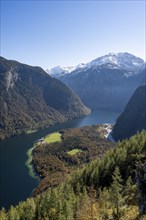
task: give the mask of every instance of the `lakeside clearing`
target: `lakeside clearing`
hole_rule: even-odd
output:
[[[56,133],[52,133],[48,135],[43,139],[44,141],[45,142],[49,144],[49,143],[60,142],[61,140],[61,134],[58,132],[54,132]]]
[[[28,158],[26,162],[25,163],[25,164],[27,167],[29,171],[28,171],[30,176],[33,178],[38,178],[38,176],[36,176],[36,172],[35,174],[34,169],[32,163],[32,153],[36,146],[42,142],[43,143],[50,143],[61,142],[61,134],[58,132],[54,132],[56,133],[52,133],[43,138],[39,139],[38,142],[33,145],[33,148],[32,146],[29,150],[28,148],[27,154],[26,152]]]

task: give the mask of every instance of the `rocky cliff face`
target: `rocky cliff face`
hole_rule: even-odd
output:
[[[86,107],[84,105],[76,94],[63,83],[58,80],[51,77],[44,71],[39,67],[34,67],[19,63],[20,62],[6,60],[4,57],[0,57],[0,121],[0,139],[3,139],[7,137],[25,132],[28,130],[38,129],[47,126],[64,121],[71,118],[80,117],[89,114],[90,110]]]
[[[142,85],[144,86],[140,86],[135,92],[131,98],[122,114],[121,114],[117,120],[112,132],[112,136],[113,136],[115,140],[120,140],[131,137],[133,135],[137,132],[143,130],[141,129],[145,129],[146,131],[146,85]]]

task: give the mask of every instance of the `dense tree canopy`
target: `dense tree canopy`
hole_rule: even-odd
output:
[[[103,158],[92,161],[80,169],[76,171],[72,177],[70,176],[65,182],[54,188],[52,188],[34,198],[29,198],[25,201],[18,204],[15,208],[11,206],[7,213],[3,208],[0,213],[0,219],[5,220],[48,220],[46,219],[55,220],[92,220],[107,219],[117,220],[115,219],[123,220],[127,219],[130,220],[135,219],[146,220],[146,215],[139,214],[138,199],[137,201],[138,192],[136,184],[136,175],[137,164],[143,164],[145,161],[144,157],[146,152],[146,132],[142,132],[134,136],[129,140],[125,140],[117,144],[116,147],[108,151],[103,157]]]

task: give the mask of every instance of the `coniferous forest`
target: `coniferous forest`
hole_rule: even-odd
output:
[[[145,4],[146,0],[102,0],[33,0],[0,0],[0,101],[0,220],[146,220],[146,52],[145,20],[146,15]]]
[[[145,203],[146,193],[146,182],[144,178],[145,172],[144,164],[146,157],[146,132],[144,131],[135,135],[128,140],[124,140],[118,143],[112,148],[107,151],[101,158],[97,158],[84,165],[66,178],[66,180],[55,187],[52,187],[44,192],[34,197],[29,198],[25,201],[20,203],[15,207],[11,206],[9,210],[2,209],[0,213],[0,219],[5,220],[18,220],[22,219],[39,220],[74,220],[72,219],[81,220],[99,220],[101,219],[106,220],[110,219],[117,220],[138,220],[136,219],[145,220],[146,218],[146,210],[144,210],[143,205]]]

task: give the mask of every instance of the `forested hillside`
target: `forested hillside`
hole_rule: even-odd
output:
[[[57,187],[49,189],[44,193],[39,195],[35,198],[30,198],[24,202],[20,202],[14,209],[13,205],[7,212],[3,209],[0,213],[0,219],[5,220],[9,219],[14,220],[40,220],[44,219],[59,220],[99,220],[104,219],[109,220],[117,220],[115,219],[124,220],[146,220],[146,208],[144,199],[146,195],[145,188],[145,169],[144,169],[146,161],[146,132],[142,131],[141,133],[134,136],[129,140],[124,140],[120,142],[112,149],[107,152],[102,159],[97,159],[81,168],[77,170],[73,176],[68,176],[68,179]]]
[[[36,129],[38,129],[58,123],[62,122],[68,119],[85,116],[90,113],[90,110],[84,106],[79,97],[70,89],[63,83],[56,79],[54,79],[47,74],[44,70],[39,67],[34,67],[0,57],[0,94],[1,92],[0,101],[0,139],[2,139]]]
[[[106,133],[106,125],[97,125],[95,126],[89,126],[78,128],[61,130],[59,133],[54,133],[46,137],[40,141],[36,143],[33,151],[32,162],[34,168],[38,175],[40,176],[41,180],[38,187],[34,190],[33,195],[37,195],[37,194],[42,192],[48,188],[56,186],[63,182],[69,176],[67,175],[72,175],[75,170],[82,167],[85,164],[89,163],[97,158],[102,158],[105,153],[115,145],[108,141],[104,136]]]

